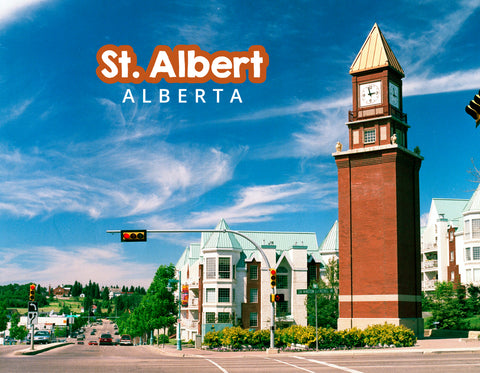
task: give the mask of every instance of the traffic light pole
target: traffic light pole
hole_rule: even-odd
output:
[[[262,256],[267,272],[271,268],[270,263],[265,253],[261,247],[254,241],[250,238],[244,234],[237,231],[230,230],[226,229],[219,230],[213,229],[188,229],[186,230],[146,230],[147,234],[156,233],[160,234],[175,233],[231,233],[238,236],[242,237],[248,241],[255,246]],[[271,315],[270,338],[270,348],[274,350],[275,328],[275,302],[271,302]],[[121,233],[121,230],[107,230],[107,233]],[[275,297],[275,289],[276,288],[272,287],[272,293]]]

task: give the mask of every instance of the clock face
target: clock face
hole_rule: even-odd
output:
[[[380,104],[382,100],[381,97],[381,81],[373,82],[359,85],[360,101],[360,107]]]
[[[390,104],[398,109],[399,107],[399,87],[395,84],[391,82],[389,82],[389,102]]]

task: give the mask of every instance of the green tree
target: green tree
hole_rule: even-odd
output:
[[[3,331],[7,329],[8,317],[7,307],[7,303],[5,301],[1,301],[3,302],[0,302],[0,331]]]
[[[437,282],[435,290],[432,296],[432,310],[433,320],[439,323],[438,327],[442,329],[464,329],[466,325],[464,320],[465,314],[462,304],[461,298],[459,298],[459,294],[456,289],[455,284],[451,282]]]
[[[174,278],[175,272],[175,268],[173,264],[168,265],[162,265],[158,268],[153,280],[146,294],[139,305],[130,316],[126,326],[132,335],[139,335],[148,334],[153,330],[168,327],[175,322],[177,310],[177,306],[172,292],[167,289],[170,280]]]
[[[109,301],[109,288],[105,286],[103,290],[102,289],[101,297],[103,301]]]
[[[317,301],[317,322],[319,327],[328,327],[337,328],[338,310],[339,275],[338,260],[331,259],[325,268],[325,276],[317,282],[319,289],[330,289],[332,292],[314,295],[310,293],[307,297],[307,321],[308,325],[315,326],[315,298]]]
[[[15,312],[16,313],[13,313],[10,321],[11,323],[10,331],[10,335],[14,338],[20,340],[22,340],[27,336],[28,332],[27,328],[24,326],[19,326],[18,323],[20,319],[20,318],[19,314]]]

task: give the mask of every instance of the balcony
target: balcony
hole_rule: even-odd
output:
[[[422,270],[428,271],[429,270],[438,270],[438,260],[428,260],[423,262],[422,263]]]
[[[436,243],[426,243],[428,244],[423,244],[425,245],[421,248],[421,252],[423,253],[432,252],[436,252],[438,249],[438,247]]]
[[[356,111],[349,111],[349,116],[348,118],[349,122],[367,119],[381,115],[385,116],[389,115],[396,118],[406,124],[407,124],[407,115],[399,110],[392,106],[387,104],[387,105],[370,106],[366,108],[360,109]]]
[[[431,291],[435,290],[435,284],[439,281],[436,279],[431,279],[433,280],[428,280],[422,281],[422,290],[425,291]]]

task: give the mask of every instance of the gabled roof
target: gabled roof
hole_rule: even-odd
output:
[[[204,244],[202,245],[202,249],[209,248],[215,248],[234,249],[241,250],[242,248],[234,233],[221,233],[215,232],[213,233],[206,233],[202,234],[204,240]],[[230,230],[228,225],[223,218],[221,220],[214,230]]]
[[[321,252],[338,252],[338,221],[335,221],[335,222],[324,240],[321,244],[319,248],[320,253]]]
[[[350,74],[353,74],[368,70],[371,70],[384,67],[389,67],[401,74],[402,78],[404,74],[403,70],[384,37],[377,24],[375,23],[367,38],[350,68]]]
[[[476,190],[468,202],[465,206],[463,213],[466,214],[474,212],[480,212],[480,182]]]

